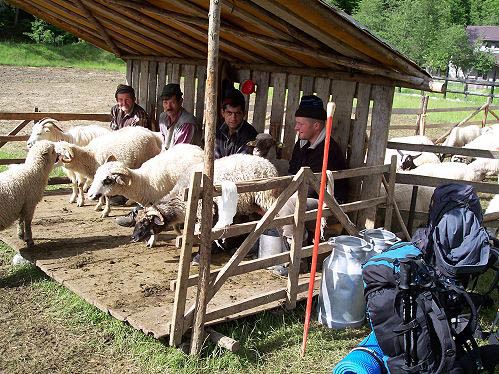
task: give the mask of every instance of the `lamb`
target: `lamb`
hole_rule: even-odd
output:
[[[137,169],[130,169],[122,162],[117,161],[107,162],[99,167],[95,174],[93,182],[88,192],[88,197],[93,200],[98,200],[102,195],[107,196],[120,195],[137,202],[142,205],[146,205],[155,203],[172,190],[179,178],[184,175],[187,169],[193,165],[200,163],[203,159],[203,152],[201,148],[197,146],[189,144],[178,144],[143,163],[141,167]]]
[[[441,161],[438,156],[430,152],[422,152],[401,150],[387,149],[385,155],[385,164],[389,164],[393,155],[397,155],[397,171],[408,170],[415,168],[426,163],[437,163]],[[411,144],[435,145],[427,136],[418,135],[416,136],[398,137],[390,139],[389,141]]]
[[[277,159],[277,149],[282,145],[277,143],[277,142],[270,134],[264,133],[259,133],[254,141],[248,143],[248,145],[254,147],[253,151],[253,155],[262,157],[268,159],[276,168],[278,172],[279,176],[283,176],[288,175],[289,165],[289,161],[284,159]]]
[[[412,192],[413,186],[406,184],[400,184],[396,183],[395,186],[394,195],[396,204],[400,210],[409,210],[410,208]],[[417,196],[415,211],[422,212],[428,212],[432,196],[435,189],[434,187],[423,186],[419,186]],[[381,190],[380,196],[386,196],[386,192],[383,186]]]
[[[457,180],[476,181],[480,181],[485,173],[481,170],[471,168],[467,165],[456,162],[441,162],[443,163],[429,164],[424,164],[405,173],[418,175],[452,179]]]
[[[165,230],[169,225],[173,225],[178,233],[178,225],[184,221],[186,212],[186,204],[183,200],[183,191],[188,185],[192,171],[202,171],[203,164],[199,164],[192,167],[177,183],[172,191],[155,204],[146,208],[137,215],[132,241],[148,240],[148,246],[154,245],[155,235]],[[257,156],[245,154],[236,154],[215,160],[214,169],[214,183],[219,184],[223,181],[231,181],[235,183],[250,180],[277,177],[278,173],[275,167],[270,161]],[[276,199],[278,191],[274,190],[251,192],[239,194],[238,198],[236,215],[248,215],[254,213],[261,213],[269,209]],[[218,199],[214,199],[216,205]],[[200,211],[198,208],[198,220]]]
[[[15,220],[19,220],[17,233],[19,238],[24,240],[28,248],[34,245],[32,237],[31,223],[37,204],[41,201],[44,190],[47,184],[49,175],[57,158],[54,143],[43,140],[36,143],[29,151],[24,164],[18,166],[12,170],[6,170],[0,174],[0,206],[4,207],[0,211],[0,230],[3,230],[10,226]]]
[[[497,159],[481,158],[477,158],[476,160],[467,165],[471,169],[478,175],[494,176],[499,174],[499,160]]]
[[[151,131],[140,127],[126,127],[106,135],[96,138],[83,148],[79,146],[65,142],[60,142],[56,143],[56,150],[61,156],[61,160],[67,168],[72,170],[87,178],[93,178],[99,166],[110,160],[119,161],[123,162],[127,167],[134,168],[138,168],[146,161],[159,154],[161,149],[158,145],[157,138]],[[84,202],[83,195],[83,182],[79,181],[78,186],[80,193],[77,206],[83,206]],[[102,213],[102,217],[108,216],[110,211],[109,201],[106,197],[106,205]],[[102,199],[97,205],[95,209],[100,209],[102,205]]]
[[[478,137],[464,146],[463,148],[473,149],[494,150],[499,150],[499,128],[497,129],[493,129]],[[455,155],[450,159],[455,162],[464,162],[468,163],[472,161],[473,158],[468,156]]]
[[[452,147],[461,147],[469,143],[481,135],[482,135],[492,130],[490,127],[485,127],[483,128],[477,125],[472,125],[464,127],[454,127],[449,135],[442,145]]]
[[[74,127],[65,132],[61,128],[57,126],[57,121],[50,118],[45,118],[34,124],[31,134],[27,142],[28,149],[39,140],[47,140],[55,142],[62,141],[83,146],[87,145],[90,141],[99,136],[109,134],[110,130],[97,125],[81,126]],[[77,176],[74,172],[63,167],[65,173],[71,181],[72,193],[69,200],[70,203],[74,203],[77,199],[78,195],[77,182],[81,177]],[[84,190],[86,191],[89,186],[89,181],[85,181]]]

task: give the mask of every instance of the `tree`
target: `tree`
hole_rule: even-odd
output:
[[[350,15],[353,13],[354,9],[358,6],[359,0],[325,0],[325,2],[341,10]]]
[[[499,0],[470,0],[470,16],[471,24],[476,25],[486,25],[499,26]]]

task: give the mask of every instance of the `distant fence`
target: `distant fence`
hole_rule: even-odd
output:
[[[499,86],[499,83],[496,82],[496,73],[494,73],[493,81],[483,80],[464,79],[444,77],[434,76],[432,80],[440,80],[444,81],[444,98],[446,98],[446,94],[449,93],[463,94],[466,98],[467,95],[476,96],[480,96],[492,98],[499,98],[499,96],[494,94],[494,89]],[[469,85],[477,85],[481,86],[490,87],[490,92],[487,94],[479,92],[469,91],[468,88]],[[448,82],[456,82],[464,84],[463,91],[449,90],[448,88],[447,90]]]

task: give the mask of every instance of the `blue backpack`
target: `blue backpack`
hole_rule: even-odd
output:
[[[363,266],[364,293],[370,321],[380,347],[387,359],[386,364],[390,373],[462,373],[455,367],[456,355],[456,348],[444,306],[438,293],[443,289],[435,280],[434,272],[424,261],[421,250],[410,243],[398,243],[382,253],[374,256]]]

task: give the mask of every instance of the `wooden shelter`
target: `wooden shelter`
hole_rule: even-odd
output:
[[[315,93],[326,102],[333,100],[336,104],[332,135],[346,155],[350,171],[336,176],[353,179],[349,204],[340,207],[330,195],[326,201],[330,214],[334,214],[350,234],[358,232],[351,219],[359,226],[373,226],[376,205],[388,204],[385,226],[390,227],[395,166],[380,166],[384,159],[395,85],[437,92],[443,84],[435,85],[429,74],[350,18],[319,0],[219,0],[220,22],[216,35],[208,31],[210,2],[206,0],[9,0],[10,3],[76,35],[81,38],[124,59],[127,63],[126,80],[136,90],[139,104],[156,117],[162,111],[158,97],[164,83],[179,82],[183,87],[185,108],[202,120],[205,113],[208,42],[217,39],[217,51],[223,77],[237,83],[251,78],[256,84],[256,92],[247,103],[252,103],[252,123],[259,132],[267,131],[283,143],[283,157],[289,158],[295,141],[294,114],[301,96]],[[311,255],[300,247],[304,221],[313,219],[314,212],[305,212],[304,193],[309,185],[317,189],[319,183],[308,169],[303,169],[294,178],[238,185],[239,192],[287,186],[272,209],[259,221],[227,228],[221,235],[227,237],[250,232],[248,237],[224,267],[208,275],[207,304],[229,277],[287,261],[291,262],[287,288],[271,291],[238,304],[206,313],[206,321],[223,318],[284,297],[287,308],[294,308],[298,293],[304,290],[298,283],[299,258]],[[207,190],[201,174],[196,174],[186,195],[190,207],[180,245],[182,249],[176,286],[174,310],[170,328],[170,344],[178,345],[184,332],[193,326],[194,306],[186,312],[186,291],[196,283],[189,276],[190,255],[195,244],[194,219],[199,196]],[[291,251],[268,259],[260,259],[249,265],[240,263],[263,229],[292,222],[297,228]],[[300,199],[294,217],[273,218],[281,206],[296,191]],[[377,198],[384,174],[391,171],[390,181],[384,181],[388,197]],[[358,210],[360,214],[349,218],[344,213]],[[371,129],[368,145],[365,138],[369,124]],[[216,106],[211,98],[207,108]]]

